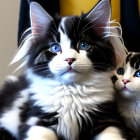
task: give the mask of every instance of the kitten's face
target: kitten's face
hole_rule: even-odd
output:
[[[35,2],[31,3],[30,12],[32,35],[30,35],[25,39],[25,43],[23,43],[21,48],[16,58],[17,59],[25,58],[28,66],[33,72],[42,77],[48,78],[52,78],[61,80],[65,82],[77,82],[85,80],[85,82],[89,78],[94,74],[98,72],[105,72],[111,69],[111,70],[115,68],[115,56],[113,47],[110,44],[107,39],[103,38],[108,35],[108,23],[110,19],[110,4],[108,0],[104,0],[99,2],[88,14],[83,14],[80,16],[69,16],[61,18],[60,17],[55,19],[50,16],[42,7]]]
[[[38,48],[38,52],[37,50],[31,50],[33,55],[32,56],[30,60],[29,67],[33,68],[34,72],[43,76],[49,77],[52,78],[57,78],[61,80],[74,82],[82,80],[87,77],[88,77],[89,74],[99,71],[106,71],[111,68],[115,66],[115,62],[114,53],[111,45],[110,45],[96,35],[94,30],[91,28],[88,30],[86,27],[84,32],[83,26],[84,27],[90,22],[83,18],[79,19],[81,18],[77,16],[73,16],[71,17],[66,17],[61,19],[59,23],[55,23],[57,28],[57,29],[53,28],[53,24],[52,27],[50,24],[50,29],[43,40],[37,44],[38,45],[34,48]],[[79,27],[77,27],[79,22],[80,22]],[[55,30],[54,32],[52,31]]]
[[[115,88],[120,91],[120,95],[121,95],[128,98],[136,98],[140,99],[140,54],[138,53],[130,53],[127,57],[125,61],[117,70],[116,74],[118,79],[117,80],[115,83]]]

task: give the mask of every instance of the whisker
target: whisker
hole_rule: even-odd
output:
[[[36,65],[32,66],[32,68],[41,67],[42,66],[46,66],[47,64],[45,62],[44,64]]]
[[[54,25],[56,30],[57,30],[57,29],[56,25],[54,21],[52,21]]]
[[[40,71],[42,72],[37,72],[37,74],[39,74],[45,77],[47,77],[53,79],[54,79],[54,75],[52,74],[48,74],[48,71]]]
[[[86,27],[94,21],[97,19],[93,19],[95,20],[90,20],[92,21],[88,22],[88,24],[84,26],[82,31],[80,32],[83,32],[83,29],[84,31]],[[95,25],[96,25],[96,24],[95,23]]]
[[[112,69],[113,70],[115,68],[107,67],[95,66],[93,67],[95,68],[99,68],[104,70],[108,69]]]
[[[46,32],[48,33],[53,37],[55,37],[55,34],[53,32],[49,31]],[[40,33],[36,32],[38,33],[34,33],[34,37],[39,36],[42,34]]]
[[[42,68],[38,68],[34,69],[36,71],[40,71],[46,69],[46,67]]]
[[[94,64],[94,66],[107,67],[115,68],[113,67],[115,66],[109,65],[102,65],[98,64],[100,65]]]
[[[81,15],[77,26],[77,30],[78,32],[79,27],[82,17]]]
[[[93,27],[94,26],[96,25],[93,25],[89,27],[84,30],[83,29],[81,33],[80,34],[80,35],[87,31],[89,29]]]

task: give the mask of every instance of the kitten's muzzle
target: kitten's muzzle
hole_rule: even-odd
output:
[[[64,60],[67,61],[68,64],[70,65],[77,59],[73,58],[68,58]]]
[[[131,81],[127,79],[124,79],[122,80],[124,84],[125,85]]]

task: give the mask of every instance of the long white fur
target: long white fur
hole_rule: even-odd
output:
[[[30,89],[31,93],[35,93],[32,97],[32,99],[36,100],[35,105],[39,105],[45,112],[58,112],[58,116],[56,116],[59,120],[58,125],[56,129],[58,133],[59,134],[63,134],[68,139],[70,139],[75,140],[77,137],[80,130],[80,129],[77,123],[82,124],[80,114],[87,121],[92,119],[89,117],[87,112],[98,109],[97,108],[97,104],[112,100],[113,96],[112,94],[113,90],[112,83],[110,79],[111,75],[110,73],[91,74],[90,78],[91,76],[90,83],[85,83],[84,85],[80,85],[72,83],[73,84],[63,84],[59,81],[50,80],[45,78],[45,79],[35,75],[30,69],[27,74],[27,78],[31,79],[31,83]]]
[[[22,42],[20,45],[18,50],[17,53],[14,58],[10,64],[11,65],[25,58],[25,56],[27,56],[29,50],[33,42],[33,39],[31,34],[29,34]]]

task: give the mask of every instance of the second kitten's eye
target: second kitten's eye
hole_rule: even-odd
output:
[[[122,68],[118,68],[117,70],[117,74],[122,75],[124,74],[124,69]]]
[[[136,71],[134,76],[139,77],[140,77],[140,70]]]
[[[61,46],[57,44],[55,44],[51,46],[50,49],[51,52],[56,53],[61,51]]]
[[[88,50],[90,48],[89,44],[85,41],[81,41],[79,44],[78,48],[81,50]]]

